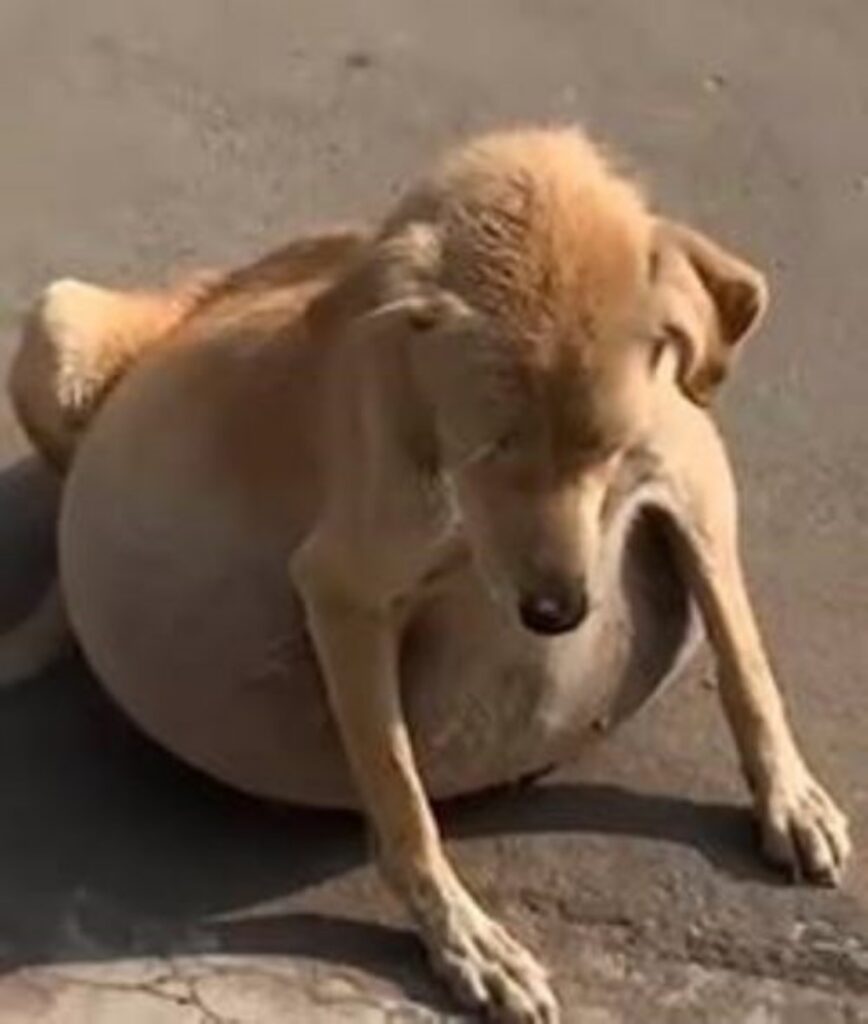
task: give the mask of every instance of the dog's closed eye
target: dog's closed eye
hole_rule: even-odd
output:
[[[664,328],[653,336],[650,341],[650,367],[652,371],[656,371],[667,346],[673,339],[667,328]]]

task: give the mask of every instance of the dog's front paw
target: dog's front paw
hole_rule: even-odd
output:
[[[433,967],[463,1003],[485,1013],[488,1018],[501,1024],[557,1024],[560,1020],[560,1011],[545,968],[501,926],[486,915],[464,891],[451,894],[449,905],[435,929],[425,929],[424,937]]]
[[[776,772],[764,794],[759,798],[757,806],[764,852],[772,862],[789,868],[797,880],[806,879],[820,884],[835,885],[840,883],[851,848],[847,818],[800,760],[794,757],[786,767]]]

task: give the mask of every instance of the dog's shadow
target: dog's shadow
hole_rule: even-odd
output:
[[[71,657],[42,676],[0,691],[0,949],[7,969],[23,964],[216,950],[241,954],[295,954],[355,965],[392,976],[404,988],[436,1000],[410,932],[380,924],[307,914],[239,920],[243,910],[345,873],[367,860],[366,832],[356,816],[270,806],[236,794],[188,769],[144,739],[115,709],[79,659]],[[450,835],[573,832],[644,837],[689,845],[727,874],[755,878],[763,871],[752,852],[750,820],[746,810],[670,797],[634,794],[615,786],[550,782],[457,801],[442,811]],[[56,491],[31,464],[0,476],[0,541],[3,560],[3,590],[24,586],[30,600],[50,571]],[[4,594],[0,608],[7,620],[17,602]]]

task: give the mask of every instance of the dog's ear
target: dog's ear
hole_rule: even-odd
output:
[[[417,384],[421,400],[413,409],[404,408],[405,441],[413,447],[415,459],[431,468],[438,464],[440,455],[432,423],[421,423],[422,411],[439,405],[443,393],[456,393],[456,375],[460,375],[468,346],[451,344],[474,316],[462,300],[441,285],[442,253],[436,226],[416,221],[387,226],[382,235],[371,240],[332,285],[313,300],[305,315],[312,332],[343,339],[347,356],[341,364],[356,383],[366,378],[374,381],[374,388],[398,381],[402,397]],[[371,358],[372,350],[388,353],[386,359]],[[389,367],[383,375],[377,368]]]
[[[405,328],[423,332],[440,325],[453,314],[451,298],[438,284],[441,259],[439,238],[435,226],[420,222],[410,222],[391,229],[388,233],[372,239],[356,257],[333,287],[312,304],[310,316],[332,326],[337,321],[345,329],[365,332]]]
[[[698,405],[707,405],[716,388],[726,376],[731,362],[741,345],[760,323],[768,303],[767,288],[763,274],[698,232],[677,223],[662,220],[656,225],[651,270],[654,293],[655,341],[674,343],[678,354],[678,383],[686,395]]]

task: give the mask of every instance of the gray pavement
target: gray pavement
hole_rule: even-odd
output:
[[[626,154],[669,208],[751,253],[771,274],[775,312],[725,396],[722,413],[743,482],[744,543],[761,614],[810,759],[854,817],[857,860],[842,892],[794,888],[763,867],[754,856],[749,816],[712,689],[697,681],[667,695],[622,732],[540,787],[469,801],[443,812],[455,858],[475,891],[555,967],[567,1021],[579,1024],[857,1024],[868,1021],[868,436],[865,268],[868,251],[868,7],[845,0],[586,2],[582,0],[368,0],[184,0],[0,1],[0,350],[4,362],[14,344],[16,314],[43,283],[64,273],[123,283],[155,278],[171,267],[242,260],[304,227],[376,213],[406,176],[447,142],[480,127],[518,121],[580,119]],[[44,676],[0,694],[0,1024],[269,1024],[273,1021],[434,1021],[455,1012],[429,978],[405,922],[368,867],[364,834],[354,819],[265,807],[228,793],[171,761],[128,728],[73,657]],[[4,405],[0,419],[4,472],[0,480],[0,615],[8,622],[30,602],[50,568],[52,487],[19,459],[25,448]]]

